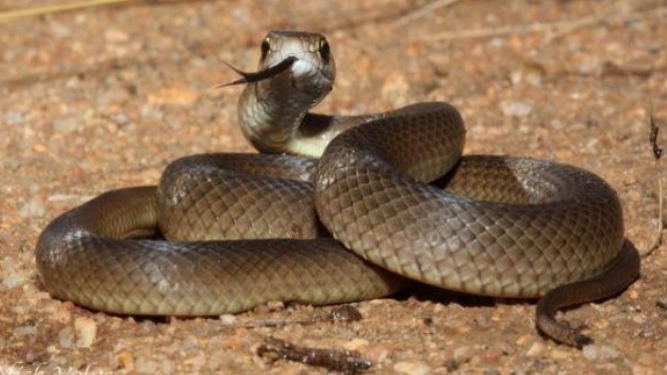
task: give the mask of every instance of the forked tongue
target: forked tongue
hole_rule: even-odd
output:
[[[218,85],[213,87],[213,89],[217,89],[235,85],[245,84],[260,81],[271,78],[289,69],[297,60],[297,58],[293,56],[289,56],[280,62],[280,63],[266,69],[256,72],[245,72],[238,69],[227,63],[223,62],[226,65],[240,75],[241,75],[241,78],[231,82]]]

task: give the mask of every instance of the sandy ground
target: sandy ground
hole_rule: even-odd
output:
[[[595,344],[581,351],[557,345],[539,336],[534,329],[534,302],[472,298],[419,288],[398,297],[355,304],[364,318],[358,322],[252,328],[240,327],[250,322],[307,319],[330,309],[276,305],[221,319],[145,320],[95,313],[52,298],[40,289],[35,276],[34,247],[39,231],[56,215],[108,189],[154,183],[168,162],[181,156],[210,151],[252,152],[236,126],[237,88],[207,94],[210,86],[236,77],[220,63],[221,59],[253,71],[259,53],[258,44],[267,31],[275,29],[319,30],[328,35],[338,63],[338,83],[322,110],[340,113],[363,113],[426,100],[447,100],[462,110],[468,126],[467,153],[510,154],[557,160],[595,171],[618,189],[625,211],[627,237],[640,248],[646,247],[657,224],[656,179],[647,138],[648,107],[652,104],[656,118],[665,124],[667,114],[667,3],[655,0],[602,1],[586,0],[465,0],[430,10],[425,1],[389,0],[366,1],[247,1],[174,1],[87,10],[0,24],[0,371],[73,371],[107,373],[326,373],[323,369],[282,361],[270,363],[256,356],[256,350],[267,336],[313,347],[355,349],[374,362],[371,373],[552,374],[585,373],[610,374],[658,374],[667,372],[667,312],[658,305],[666,296],[667,264],[664,245],[643,261],[642,278],[617,298],[575,309],[565,315],[571,322],[588,323]],[[44,0],[0,1],[0,11],[57,2]],[[557,29],[544,28],[549,22],[560,22]],[[543,26],[515,28],[538,23]]]

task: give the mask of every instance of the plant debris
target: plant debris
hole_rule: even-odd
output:
[[[324,349],[304,347],[297,346],[280,339],[271,337],[266,339],[264,343],[256,350],[259,356],[272,362],[279,360],[285,360],[297,362],[312,366],[322,367],[329,370],[353,374],[370,369],[372,365],[371,361],[361,356],[357,351],[332,349]]]

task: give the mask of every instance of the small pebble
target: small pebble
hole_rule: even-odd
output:
[[[125,32],[115,29],[108,29],[104,31],[104,38],[107,42],[114,43],[122,43],[127,42],[130,38],[130,36]]]
[[[10,112],[5,115],[5,122],[9,125],[21,125],[25,123],[25,119],[23,115],[19,113],[14,112]]]
[[[538,341],[539,342],[532,343],[534,344],[530,347],[526,353],[527,356],[534,357],[539,356],[543,354],[547,346],[543,343]]]
[[[115,104],[123,103],[129,100],[130,96],[128,92],[124,89],[119,87],[113,87],[106,90],[98,95],[96,99],[98,106],[103,107]]]
[[[19,208],[19,215],[24,218],[37,217],[44,217],[46,210],[43,204],[41,199],[37,197],[34,197],[28,201],[23,203]]]
[[[520,346],[526,345],[531,342],[535,341],[535,335],[529,334],[531,335],[523,335],[518,338],[516,342],[517,345]]]
[[[58,336],[58,342],[61,347],[68,349],[72,349],[75,347],[74,344],[74,332],[71,327],[69,325],[59,331]]]
[[[394,71],[388,74],[380,90],[381,96],[394,104],[395,106],[404,105],[406,100],[407,94],[410,88],[410,85],[405,75],[397,71]]]
[[[72,28],[67,25],[63,23],[59,24],[60,23],[54,23],[51,27],[52,30],[55,37],[59,39],[62,39],[70,37],[72,33]]]
[[[404,374],[411,375],[424,375],[429,374],[430,368],[426,365],[422,363],[410,362],[399,362],[394,365],[394,371]]]
[[[172,118],[167,118],[167,120],[166,122],[170,129],[173,130],[178,130],[182,128],[183,126],[183,122],[176,120],[175,120]]]
[[[510,73],[509,78],[510,78],[510,82],[514,85],[518,85],[521,84],[524,78],[523,72],[522,72],[519,70],[518,70]]]
[[[481,359],[485,362],[495,362],[499,360],[505,354],[502,349],[496,348],[492,348],[481,353]]]
[[[110,120],[112,121],[119,126],[123,128],[128,128],[131,124],[131,122],[129,117],[126,113],[122,112],[118,112],[110,116]]]
[[[512,102],[508,101],[504,101],[500,103],[500,108],[502,112],[505,116],[512,117],[518,117],[520,118],[528,116],[532,111],[532,105],[524,102],[516,101]]]
[[[158,363],[154,361],[148,360],[142,358],[138,358],[135,363],[135,367],[134,367],[136,372],[142,374],[154,374],[158,372],[159,367]]]
[[[558,349],[554,349],[550,354],[551,358],[557,360],[563,360],[568,358],[569,357],[569,353],[565,351]]]
[[[348,350],[358,350],[369,345],[369,341],[364,339],[358,338],[356,338],[344,344],[343,345],[344,348]]]
[[[143,116],[143,121],[152,120],[158,121],[162,121],[164,118],[164,112],[160,109],[151,105],[145,105],[140,108],[140,113],[142,118]]]
[[[599,358],[603,360],[609,360],[617,358],[619,355],[618,349],[612,346],[611,346],[606,345],[599,348]],[[595,346],[593,345],[588,345],[591,346]]]
[[[81,122],[80,118],[70,116],[70,117],[55,119],[52,124],[55,131],[61,133],[69,133],[77,129],[77,128]]]
[[[20,338],[26,336],[33,336],[37,335],[38,331],[37,332],[37,327],[29,325],[27,326],[20,326],[13,329],[13,334],[16,338]]]
[[[157,327],[157,324],[154,322],[150,320],[145,320],[140,323],[140,328],[142,333],[149,334],[153,334]]]
[[[236,316],[229,314],[224,314],[219,317],[222,324],[227,325],[233,325],[236,321],[237,320]]]
[[[28,278],[26,274],[22,273],[14,273],[3,279],[2,283],[6,290],[10,290],[25,284]]]
[[[458,362],[464,362],[468,360],[470,358],[471,354],[470,348],[466,346],[462,346],[457,348],[456,348],[453,353],[453,358]]]
[[[597,360],[599,357],[599,351],[597,346],[593,345],[586,345],[583,349],[582,351],[584,356],[587,360],[592,361]]]
[[[76,338],[76,346],[79,348],[87,348],[91,346],[94,342],[96,337],[97,331],[97,323],[93,319],[86,317],[79,317],[74,320],[74,326]]]
[[[127,351],[123,351],[117,355],[117,358],[122,366],[124,368],[129,372],[133,372],[135,367],[134,366],[134,359],[131,353]]]
[[[373,362],[377,364],[385,362],[389,357],[389,356],[392,351],[393,347],[386,345],[379,345],[370,347],[363,349],[363,354]]]
[[[51,317],[60,323],[69,323],[72,318],[72,310],[74,309],[74,305],[71,301],[67,301],[58,304],[57,307],[52,310]]]
[[[600,321],[595,322],[595,327],[598,329],[603,329],[607,328],[610,324],[609,320],[603,319],[598,320]]]

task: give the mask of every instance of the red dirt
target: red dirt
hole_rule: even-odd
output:
[[[168,162],[185,155],[210,151],[252,152],[236,126],[235,107],[240,88],[207,93],[210,86],[236,77],[219,60],[250,70],[256,65],[261,38],[271,29],[318,30],[328,35],[338,64],[338,83],[321,110],[340,113],[360,113],[383,110],[418,101],[446,100],[461,109],[468,126],[467,153],[509,154],[556,160],[589,169],[609,181],[619,192],[625,211],[627,237],[640,248],[646,247],[657,224],[656,178],[648,142],[648,109],[651,104],[658,122],[667,120],[667,11],[664,2],[649,0],[551,0],[463,1],[419,15],[413,12],[428,3],[399,0],[380,0],[371,2],[270,0],[266,1],[175,1],[100,8],[26,19],[0,25],[0,291],[0,371],[71,370],[128,373],[325,373],[323,369],[282,361],[267,363],[255,351],[267,336],[277,337],[302,346],[356,350],[373,361],[372,373],[597,374],[657,374],[667,372],[667,311],[655,304],[666,299],[667,264],[664,245],[642,262],[642,278],[617,298],[568,311],[567,320],[587,324],[596,343],[582,351],[560,346],[539,336],[534,327],[534,303],[474,298],[420,289],[398,299],[385,299],[354,304],[364,316],[360,322],[249,328],[238,325],[270,319],[305,319],[330,308],[275,306],[221,319],[138,320],[93,312],[50,298],[36,283],[33,249],[39,232],[54,216],[108,189],[155,183]],[[580,19],[598,17],[557,32],[506,30],[502,27]],[[22,0],[11,2],[11,9],[63,1]],[[489,36],[465,37],[470,29],[495,28]]]

